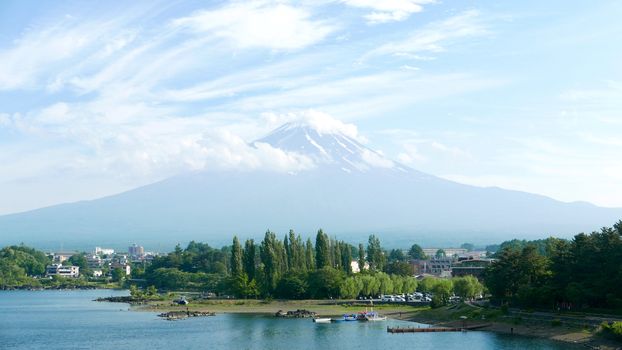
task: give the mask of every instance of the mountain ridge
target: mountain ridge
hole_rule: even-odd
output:
[[[312,160],[314,165],[311,169],[296,172],[240,171],[206,171],[184,174],[118,194],[94,200],[68,203],[0,217],[1,243],[56,241],[69,242],[117,242],[121,241],[171,244],[194,239],[227,244],[232,234],[258,238],[269,228],[282,234],[291,228],[309,236],[320,227],[331,233],[354,242],[364,241],[369,233],[377,233],[386,240],[435,244],[450,242],[494,243],[511,238],[538,238],[550,235],[567,236],[612,224],[622,217],[622,208],[602,208],[585,202],[565,203],[541,195],[492,187],[479,187],[461,184],[421,172],[390,160],[343,133],[323,133],[304,125],[288,125],[250,143],[251,147],[263,143],[286,152],[295,152]]]

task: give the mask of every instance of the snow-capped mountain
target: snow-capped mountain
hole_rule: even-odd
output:
[[[492,243],[515,237],[530,238],[558,235],[566,236],[612,224],[622,217],[622,209],[601,208],[587,203],[564,203],[543,196],[497,188],[483,188],[459,184],[417,171],[390,160],[359,142],[352,133],[324,129],[305,123],[292,123],[283,125],[266,136],[249,144],[256,148],[262,144],[312,159],[314,166],[308,170],[291,173],[260,171],[212,171],[182,175],[116,195],[95,200],[59,205],[23,213],[0,217],[0,244],[24,243],[57,247],[61,241],[66,245],[121,244],[137,241],[147,245],[164,244],[170,246],[178,242],[197,240],[218,244],[227,244],[232,234],[260,238],[267,228],[282,234],[291,228],[309,237],[320,227],[331,234],[353,242],[363,242],[370,233],[379,234],[387,245],[406,246],[415,242],[432,245],[459,244],[463,242]]]
[[[290,122],[279,127],[266,136],[251,143],[266,143],[276,148],[289,152],[295,152],[309,157],[317,164],[322,167],[332,167],[348,173],[353,172],[367,172],[374,168],[389,169],[393,171],[409,172],[412,170],[385,157],[378,152],[367,147],[352,137],[348,136],[341,132],[333,130],[325,131],[319,130],[306,122]]]

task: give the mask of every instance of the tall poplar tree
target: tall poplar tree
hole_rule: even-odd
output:
[[[234,236],[233,241],[230,260],[231,273],[233,276],[237,276],[243,273],[242,256],[242,249],[239,241],[237,237],[238,236]]]
[[[249,281],[255,279],[256,271],[256,264],[255,260],[256,256],[256,247],[253,239],[248,239],[245,243],[244,251],[243,256],[243,263],[244,271],[248,277]]]
[[[383,251],[380,242],[380,240],[373,234],[369,236],[367,251],[367,259],[370,265],[370,269],[377,271],[381,271],[384,269],[386,262],[386,258]]]
[[[330,266],[330,254],[329,239],[327,235],[320,229],[317,234],[316,238],[315,253],[316,269],[320,269],[327,266]]]
[[[306,242],[305,253],[305,259],[306,267],[308,271],[312,271],[315,270],[315,259],[314,248],[312,242],[310,238],[308,238]]]
[[[365,257],[365,249],[363,244],[359,244],[358,253],[358,258],[359,272],[363,272],[364,270],[366,260]]]

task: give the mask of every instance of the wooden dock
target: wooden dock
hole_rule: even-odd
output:
[[[473,325],[462,327],[428,327],[424,328],[410,327],[387,327],[387,333],[416,333],[439,332],[459,332],[475,330],[483,328],[491,325],[489,324],[481,324],[477,325]]]

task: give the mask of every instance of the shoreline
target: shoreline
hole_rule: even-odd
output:
[[[239,300],[209,300],[182,306],[174,305],[167,301],[151,302],[140,305],[132,305],[131,310],[141,312],[155,312],[188,310],[202,312],[212,312],[226,314],[250,314],[274,316],[276,312],[303,309],[315,312],[320,316],[331,317],[360,312],[371,309],[371,305],[348,305],[349,301],[305,300],[294,301],[276,300],[267,302],[258,300]],[[484,319],[468,318],[467,324],[480,323],[487,323],[487,326],[477,330],[510,336],[511,335],[532,337],[581,346],[592,349],[611,350],[617,350],[622,349],[622,344],[600,337],[592,331],[570,326],[554,326],[541,323],[517,324],[496,318]],[[374,310],[391,319],[443,327],[461,327],[463,321],[452,318],[445,314],[443,309],[432,309],[428,307],[416,307],[405,305],[373,305]]]

